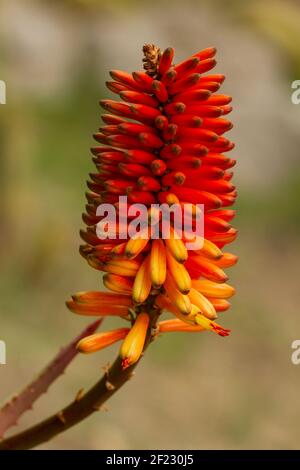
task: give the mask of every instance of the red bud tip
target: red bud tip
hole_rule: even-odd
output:
[[[127,369],[130,365],[129,360],[130,359],[127,358],[123,359],[121,365],[122,365],[122,369],[124,370]]]
[[[174,55],[174,49],[170,47],[169,46],[163,53],[160,59],[159,67],[159,71],[160,75],[164,75],[171,66]]]
[[[210,323],[210,324],[212,328],[213,332],[214,331],[220,336],[224,337],[229,336],[229,335],[231,331],[230,329],[225,329],[219,325],[218,325],[213,322]]]

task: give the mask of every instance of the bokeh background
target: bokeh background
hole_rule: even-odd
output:
[[[108,412],[100,412],[40,449],[198,449],[280,449],[299,448],[300,405],[299,401],[300,367],[291,364],[291,341],[300,338],[299,285],[300,172],[299,159],[300,133],[300,107],[291,103],[291,82],[300,78],[300,6],[297,0],[222,1],[64,0],[0,0],[0,78],[7,83],[7,104],[0,107],[0,222],[1,226],[0,337],[7,345],[7,365],[0,366],[1,394],[3,400],[29,381],[57,351],[86,325],[86,319],[72,315],[64,306],[65,299],[74,291],[99,289],[100,277],[79,257],[78,250],[86,177],[93,167],[89,153],[92,134],[100,124],[99,98],[111,96],[104,86],[110,69],[136,70],[141,68],[141,46],[147,42],[154,42],[162,48],[174,46],[177,62],[204,47],[215,45],[218,49],[218,71],[227,75],[223,90],[234,97],[232,140],[238,145],[231,155],[239,161],[235,169],[235,182],[239,189],[238,214],[235,223],[241,233],[232,250],[240,256],[239,264],[229,273],[238,292],[231,310],[223,315],[221,323],[233,330],[226,340],[211,334],[170,334],[154,342],[138,369],[135,378],[108,403]],[[117,352],[118,346],[102,353],[77,358],[67,372],[20,422],[18,430],[50,414],[69,402],[80,388],[88,388],[102,373],[102,368]]]

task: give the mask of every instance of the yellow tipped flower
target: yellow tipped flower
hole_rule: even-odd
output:
[[[223,255],[217,260],[215,262],[216,265],[222,268],[225,268],[230,267],[236,264],[238,260],[238,258],[236,255],[229,253],[223,253]]]
[[[72,295],[73,300],[78,303],[89,303],[103,305],[110,305],[130,306],[132,303],[130,296],[125,294],[115,294],[107,292],[93,291],[87,292],[79,292]]]
[[[77,345],[78,350],[83,353],[92,353],[98,351],[107,347],[122,339],[124,339],[130,330],[127,328],[120,328],[115,330],[98,333],[88,336],[80,340]]]
[[[131,259],[135,258],[147,245],[149,240],[149,229],[147,228],[146,230],[142,231],[139,235],[135,237],[130,239],[127,243],[125,249],[125,256]]]
[[[149,267],[151,279],[152,284],[154,288],[160,288],[164,282],[166,278],[166,252],[164,244],[162,240],[158,239],[152,241],[152,245],[150,257],[150,265]]]
[[[203,239],[203,245],[201,249],[194,252],[197,254],[201,254],[215,260],[217,260],[222,257],[222,252],[218,246],[214,244],[214,243],[207,239]]]
[[[191,311],[191,304],[190,300],[188,296],[181,293],[177,288],[176,284],[171,275],[167,273],[167,275],[166,279],[164,283],[164,287],[168,296],[175,307],[177,307],[180,312],[184,315],[188,315]]]
[[[174,258],[180,263],[182,263],[186,261],[188,257],[188,253],[186,248],[183,242],[180,238],[176,238],[176,233],[174,229],[170,229],[170,238],[165,239],[165,242],[168,249]]]
[[[204,279],[199,280],[192,280],[192,286],[197,290],[207,297],[212,297],[220,299],[224,298],[225,299],[229,298],[234,295],[235,289],[231,286],[225,283],[218,283]]]
[[[188,296],[191,302],[198,307],[201,314],[210,319],[215,319],[217,316],[215,309],[212,303],[202,294],[192,287],[188,295]]]
[[[134,302],[138,304],[142,304],[147,298],[151,290],[152,285],[151,280],[149,269],[150,260],[150,256],[148,255],[143,262],[140,267],[136,275],[133,286],[132,293],[132,298]]]
[[[163,311],[167,311],[173,314],[185,323],[194,324],[194,320],[193,319],[196,314],[199,313],[199,309],[194,306],[191,303],[191,309],[189,314],[182,314],[178,308],[177,307],[166,294],[160,294],[156,297],[155,301],[155,305],[161,309]]]
[[[131,293],[133,285],[133,280],[126,277],[114,274],[107,274],[109,273],[103,275],[103,283],[105,287],[113,291],[113,292],[122,293]]]
[[[220,299],[208,297],[207,299],[209,300],[214,307],[216,311],[217,312],[221,312],[225,311],[229,309],[231,305],[226,299]]]
[[[195,318],[199,313],[199,309],[196,305],[192,304],[191,305],[191,309],[189,314],[183,314],[177,309],[172,307],[172,308],[170,311],[180,320],[185,323],[189,325],[196,325]]]
[[[178,319],[172,319],[168,320],[165,320],[158,323],[159,331],[160,333],[175,332],[196,332],[205,331],[205,327],[198,325],[191,325]]]
[[[187,270],[183,264],[177,262],[174,257],[170,254],[169,250],[166,250],[167,262],[168,271],[169,271],[175,283],[177,288],[181,293],[186,294],[190,291],[191,285],[191,279],[189,274]]]
[[[121,305],[115,304],[111,302],[111,304],[107,304],[100,302],[87,302],[83,303],[81,302],[77,302],[73,300],[66,301],[66,307],[74,313],[85,316],[113,316],[128,317],[128,307],[125,305]]]
[[[135,259],[131,260],[123,258],[116,258],[112,259],[103,266],[103,268],[105,271],[110,273],[128,277],[135,277],[140,266],[140,263],[136,260]]]
[[[120,356],[122,360],[122,366],[124,370],[126,368],[138,361],[143,351],[144,346],[148,327],[149,325],[149,317],[147,313],[141,313],[137,315],[136,321],[124,340],[120,350]]]

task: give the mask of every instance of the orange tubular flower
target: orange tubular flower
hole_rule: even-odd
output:
[[[92,336],[81,341],[77,347],[84,352],[96,351],[125,337],[120,353],[124,369],[136,362],[142,353],[147,336],[157,324],[160,332],[209,330],[226,337],[230,332],[214,322],[219,313],[231,307],[228,300],[234,293],[234,288],[227,284],[228,277],[224,270],[236,263],[238,257],[221,249],[236,238],[237,232],[230,224],[236,213],[228,207],[235,203],[237,193],[232,181],[234,161],[226,155],[235,145],[223,135],[233,127],[226,115],[231,111],[231,97],[220,93],[219,89],[225,78],[223,74],[213,74],[211,70],[216,64],[214,47],[204,49],[178,64],[173,63],[174,50],[170,47],[162,53],[155,45],[145,45],[144,50],[144,71],[129,73],[118,70],[110,71],[111,80],[106,83],[109,90],[118,95],[120,100],[105,99],[99,102],[106,112],[101,116],[104,123],[93,137],[101,145],[91,148],[97,171],[89,175],[86,211],[82,218],[87,227],[81,234],[84,244],[80,248],[80,253],[92,267],[104,273],[103,280],[105,287],[113,292],[85,292],[76,294],[66,304],[71,311],[81,315],[118,316],[131,321],[132,327],[130,331],[125,328]],[[192,234],[195,218],[202,212],[204,223],[204,234],[197,234],[194,239],[203,239],[202,247],[195,251],[190,249],[187,232],[178,238],[173,220],[169,238],[163,234],[160,217],[154,222],[156,212],[151,204],[177,204],[183,210],[188,202],[192,222],[190,226]],[[117,219],[115,236],[100,237],[96,226],[104,217],[97,212],[98,205],[105,203],[113,205],[119,216],[123,208],[119,196],[127,196],[127,212],[134,203],[144,204],[148,209],[148,225],[136,236],[130,238],[127,232],[130,217]],[[178,318],[157,323],[157,319],[164,310],[172,313]],[[159,235],[157,240],[149,229],[156,224]],[[203,212],[196,204],[203,204]]]
[[[90,353],[98,351],[107,347],[122,339],[124,339],[130,330],[127,328],[120,328],[118,329],[101,333],[96,333],[92,335],[86,337],[79,341],[77,345],[77,349],[81,352],[86,353]]]
[[[138,361],[141,355],[143,350],[150,318],[147,313],[142,312],[137,315],[135,322],[126,337],[123,343],[120,351],[120,355],[122,360],[122,366],[124,369],[128,367]]]

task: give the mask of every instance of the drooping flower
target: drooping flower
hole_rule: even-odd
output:
[[[77,345],[77,349],[81,352],[86,353],[90,353],[98,351],[107,347],[122,339],[124,339],[128,334],[130,330],[129,328],[121,328],[110,331],[102,332],[93,334],[80,340]]]
[[[103,284],[111,292],[86,292],[77,294],[66,304],[73,312],[84,315],[115,315],[132,322],[132,329],[123,328],[80,340],[79,349],[85,352],[98,350],[125,337],[120,353],[125,368],[137,361],[142,353],[148,328],[155,326],[151,322],[153,311],[161,313],[165,311],[172,313],[178,318],[159,322],[160,332],[209,330],[226,337],[230,332],[215,322],[217,315],[230,307],[229,299],[234,293],[234,288],[228,285],[224,270],[237,262],[236,255],[222,251],[225,245],[236,239],[237,231],[230,223],[236,212],[227,208],[234,204],[237,194],[235,187],[231,182],[233,174],[231,169],[237,162],[226,155],[235,145],[223,135],[233,127],[226,115],[231,111],[231,97],[218,92],[224,80],[224,75],[210,73],[215,65],[216,48],[204,49],[178,64],[173,64],[174,51],[170,47],[162,53],[155,45],[145,45],[144,71],[129,73],[117,69],[110,72],[112,79],[106,83],[109,90],[118,95],[122,100],[105,99],[99,102],[106,112],[102,117],[104,124],[93,137],[101,145],[92,148],[93,158],[97,171],[89,175],[86,211],[82,216],[87,228],[80,234],[85,243],[80,248],[81,254],[93,268],[103,272]],[[178,204],[183,209],[188,202],[193,223],[199,212],[198,204],[204,205],[204,232],[201,249],[190,250],[185,232],[178,238],[174,223],[167,238],[161,232],[161,219],[156,220],[160,238],[154,239],[149,228],[153,222],[153,204]],[[129,206],[138,203],[147,206],[149,225],[136,236],[124,238],[128,222],[121,217],[123,207],[118,196],[127,196]],[[97,227],[103,216],[97,214],[97,207],[104,203],[113,204],[120,217],[116,224],[116,237],[98,238]]]
[[[144,312],[140,312],[137,316],[134,323],[132,327],[128,333],[123,343],[120,351],[120,355],[122,360],[122,364],[123,368],[126,368],[138,361],[142,353],[144,346],[146,338],[147,331],[149,324],[149,317],[148,313]]]

